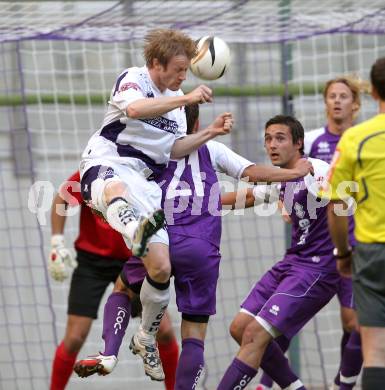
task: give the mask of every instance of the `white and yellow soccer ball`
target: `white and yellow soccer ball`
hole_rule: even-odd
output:
[[[227,70],[231,61],[230,50],[226,42],[220,38],[215,36],[204,36],[197,41],[198,54],[191,60],[190,68],[193,74],[199,78],[205,80],[215,80],[223,76],[223,75]]]

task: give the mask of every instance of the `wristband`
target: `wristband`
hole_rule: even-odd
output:
[[[352,249],[350,246],[347,251],[341,254],[339,253],[337,248],[334,248],[333,250],[333,254],[336,259],[343,259],[349,257],[352,253]]]

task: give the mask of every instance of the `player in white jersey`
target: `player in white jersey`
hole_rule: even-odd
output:
[[[169,257],[167,232],[163,229],[164,213],[160,208],[161,190],[153,179],[162,173],[170,157],[180,158],[188,154],[210,139],[229,132],[232,126],[232,117],[230,113],[223,113],[207,128],[201,132],[186,136],[185,104],[212,102],[212,90],[203,84],[184,96],[180,88],[186,76],[190,61],[196,53],[196,43],[180,31],[170,30],[154,30],[145,37],[144,55],[146,64],[143,68],[128,68],[118,78],[112,90],[102,128],[93,135],[84,151],[80,165],[82,197],[90,206],[102,214],[113,228],[122,234],[133,254],[142,258],[148,274],[141,289],[140,296],[143,307],[141,324],[138,332],[132,337],[133,350],[142,357],[146,374],[155,380],[164,380],[164,375],[155,340],[160,321],[169,301],[169,281],[171,269]]]

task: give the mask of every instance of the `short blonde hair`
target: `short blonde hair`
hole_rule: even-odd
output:
[[[169,29],[157,29],[149,32],[145,37],[144,56],[147,67],[151,68],[153,66],[153,62],[155,58],[166,68],[171,58],[177,55],[184,55],[191,60],[197,53],[197,46],[194,40],[193,40],[187,35],[181,31]]]

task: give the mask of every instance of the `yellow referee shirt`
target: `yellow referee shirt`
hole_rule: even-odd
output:
[[[355,235],[357,240],[364,243],[385,242],[385,114],[380,114],[345,131],[337,146],[328,176],[328,180],[331,185],[331,200],[338,200],[345,199],[351,195],[357,203],[357,209],[354,215],[355,223]],[[348,187],[346,182],[353,182],[358,183],[358,188]]]

